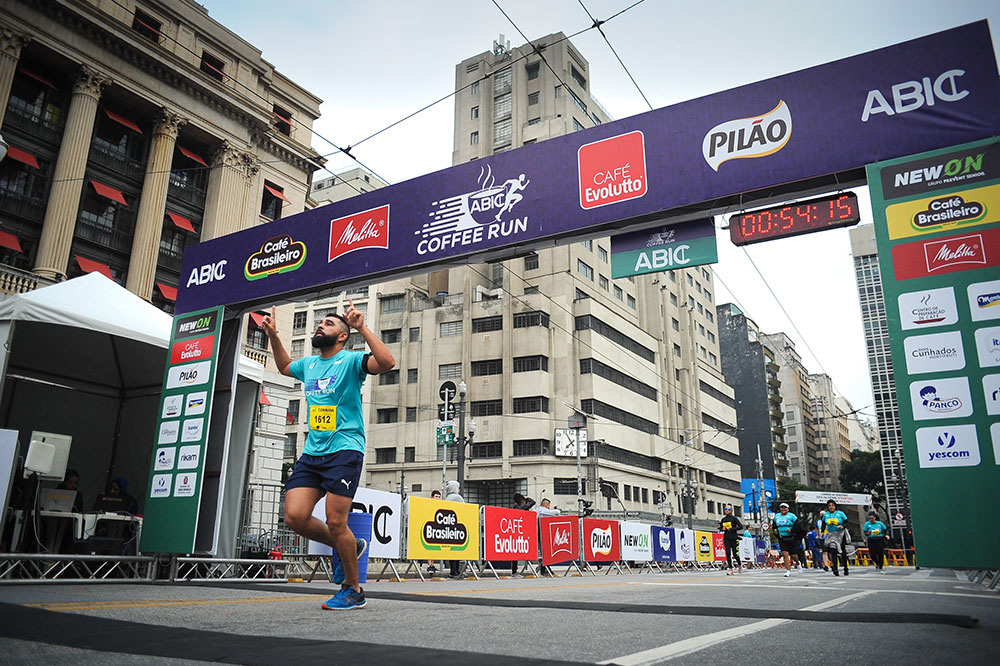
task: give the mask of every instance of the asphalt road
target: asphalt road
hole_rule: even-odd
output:
[[[884,577],[858,568],[846,579],[819,572],[784,578],[779,571],[752,571],[733,578],[714,572],[590,576],[547,579],[382,582],[367,584],[368,608],[349,612],[322,611],[319,605],[335,591],[329,583],[129,584],[0,586],[0,664],[133,664],[174,665],[212,662],[250,665],[389,664],[515,664],[523,666],[546,663],[677,664],[798,664],[833,658],[840,664],[979,664],[994,660],[1000,632],[1000,595],[969,583],[963,574],[944,570],[888,568]]]

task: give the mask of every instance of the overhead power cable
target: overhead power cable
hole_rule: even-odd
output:
[[[593,17],[591,13],[584,4],[582,0],[577,1],[593,22],[593,28],[597,29],[625,72],[651,111],[653,107],[646,96],[641,89],[633,76],[613,46],[601,26],[607,21],[599,21]],[[645,0],[640,0],[636,4],[640,3]]]

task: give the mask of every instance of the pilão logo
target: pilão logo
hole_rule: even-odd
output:
[[[591,532],[591,548],[594,554],[608,555],[612,552],[613,544],[613,535],[611,527],[609,526],[606,528],[594,528]]]
[[[287,233],[277,237],[269,239],[264,243],[259,251],[251,255],[246,262],[244,274],[247,280],[255,280],[267,277],[271,275],[294,271],[302,266],[306,258],[306,245],[300,241],[294,241]]]
[[[778,152],[788,143],[792,129],[792,120],[789,108],[784,101],[780,100],[776,107],[763,115],[727,121],[713,127],[703,138],[703,157],[713,170],[718,171],[721,164],[729,160],[762,157]]]
[[[440,509],[435,512],[433,520],[426,522],[421,532],[421,540],[424,546],[431,550],[438,550],[459,551],[464,550],[469,546],[467,526],[460,522],[455,511],[448,509]]]

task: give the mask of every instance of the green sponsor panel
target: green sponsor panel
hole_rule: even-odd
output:
[[[222,326],[223,306],[176,316],[173,321],[169,350],[152,450],[148,488],[139,550],[148,553],[156,552],[189,554],[193,552],[197,527],[215,377]]]
[[[710,218],[668,225],[655,229],[619,235],[612,238],[612,275],[614,279],[716,263],[718,258],[714,224]]]
[[[997,202],[997,186],[1000,182],[1000,140],[994,138],[867,166],[897,396],[917,562],[922,566],[965,568],[994,568],[1000,565],[1000,532],[984,524],[979,514],[1000,486],[1000,206]]]

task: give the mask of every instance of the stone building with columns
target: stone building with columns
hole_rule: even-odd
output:
[[[0,298],[97,270],[168,313],[173,311],[185,247],[299,212],[312,205],[308,195],[313,173],[324,161],[311,147],[312,131],[321,100],[275,70],[258,49],[211,18],[203,6],[190,0],[0,0],[0,132],[11,148],[0,166]],[[277,374],[256,317],[248,317],[243,352],[268,368],[251,461],[250,482],[278,483],[285,440],[284,423],[292,382]],[[292,306],[279,307],[278,322],[286,341],[292,332]]]

